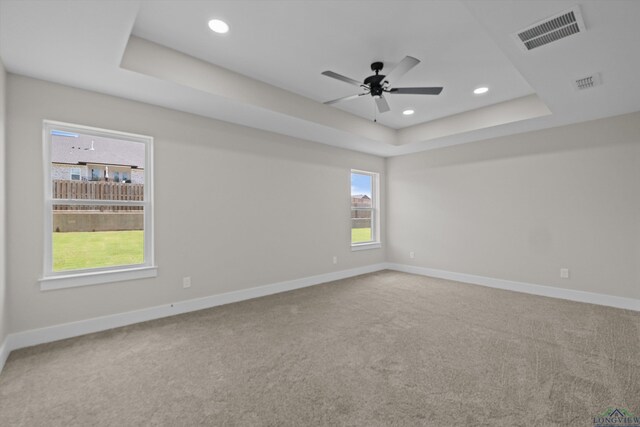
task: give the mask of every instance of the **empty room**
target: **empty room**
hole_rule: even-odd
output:
[[[613,426],[640,427],[640,25],[640,1],[624,0],[227,0],[0,0],[0,426]]]

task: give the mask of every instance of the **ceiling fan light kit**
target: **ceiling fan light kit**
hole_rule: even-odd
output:
[[[361,88],[364,92],[328,101],[324,104],[331,105],[340,102],[357,98],[366,95],[371,95],[374,99],[379,112],[382,113],[390,111],[390,107],[384,95],[385,94],[437,95],[441,93],[443,89],[442,87],[411,87],[399,88],[391,87],[391,84],[398,80],[410,70],[420,63],[419,59],[407,56],[401,61],[386,75],[380,73],[384,67],[384,63],[380,61],[371,63],[371,69],[375,74],[368,77],[361,83],[357,80],[341,75],[332,71],[324,71],[321,74]]]

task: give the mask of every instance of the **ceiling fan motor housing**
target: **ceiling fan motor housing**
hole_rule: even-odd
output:
[[[383,93],[383,88],[379,84],[377,85],[372,85],[371,87],[370,94],[373,96],[381,96]]]
[[[370,94],[375,97],[376,96],[381,96],[383,93],[383,89],[382,84],[386,75],[379,75],[379,73],[383,68],[384,65],[383,62],[373,62],[371,65],[371,70],[375,72],[375,75],[370,76],[365,79],[364,82],[365,85],[369,86],[370,90]]]
[[[373,96],[379,96],[383,94],[383,88],[382,84],[384,80],[385,76],[383,75],[375,75],[368,77],[364,80],[364,84],[370,88],[370,94]]]
[[[389,81],[385,79],[389,76],[393,82],[394,82],[421,62],[417,59],[410,56],[406,56],[386,75],[379,74],[384,66],[383,62],[378,61],[371,63],[371,69],[376,74],[367,77],[362,84],[357,80],[339,74],[332,71],[325,71],[321,74],[355,86],[365,92],[340,98],[324,103],[330,105],[339,102],[358,98],[364,95],[371,95],[375,100],[378,110],[383,113],[391,110],[383,94],[403,94],[426,95],[438,95],[442,91],[443,87],[422,87],[390,88]]]

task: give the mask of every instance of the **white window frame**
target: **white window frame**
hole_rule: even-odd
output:
[[[78,179],[80,182],[82,179],[82,169],[78,167],[73,167],[71,168],[70,169],[70,180],[74,180],[73,177],[75,175],[78,175],[79,178]],[[74,171],[78,171],[78,173],[76,174],[73,173]]]
[[[349,188],[351,188],[351,178],[352,174],[366,175],[371,177],[372,187],[372,192],[371,196],[372,200],[372,208],[355,208],[351,206],[351,192],[349,192],[350,196],[349,200],[350,212],[350,223],[353,217],[352,213],[356,210],[370,210],[372,224],[371,228],[372,238],[369,242],[352,243],[351,238],[351,222],[349,228],[351,247],[352,251],[375,249],[381,248],[380,233],[380,173],[354,169],[351,169],[349,176]]]
[[[39,281],[41,290],[49,290],[131,280],[157,276],[157,267],[154,262],[153,169],[153,137],[74,124],[47,120],[43,120],[44,202],[44,251],[42,276]],[[144,201],[124,201],[73,199],[53,199],[51,179],[52,175],[51,156],[51,133],[53,129],[101,137],[113,138],[145,144]],[[77,205],[121,205],[142,206],[144,214],[144,260],[141,264],[62,271],[53,271],[53,222],[52,213],[54,204]]]

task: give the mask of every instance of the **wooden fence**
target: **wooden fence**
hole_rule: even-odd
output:
[[[138,184],[95,181],[52,180],[52,193],[53,199],[72,199],[76,200],[81,199],[119,201],[144,201],[144,184]],[[142,206],[110,206],[104,205],[100,206],[90,205],[59,205],[54,205],[54,210],[106,211],[121,211],[142,210]]]

